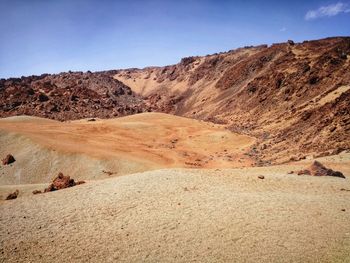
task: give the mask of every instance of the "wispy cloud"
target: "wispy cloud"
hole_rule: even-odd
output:
[[[347,4],[340,2],[326,6],[322,6],[319,8],[315,10],[310,10],[306,13],[305,18],[305,20],[311,20],[323,17],[328,17],[335,16],[341,13],[349,13],[350,11],[350,9]]]
[[[279,31],[282,32],[284,32],[288,29],[286,27],[282,27]]]

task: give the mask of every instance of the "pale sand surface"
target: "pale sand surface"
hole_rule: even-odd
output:
[[[89,182],[83,185],[51,193],[27,196],[9,201],[0,201],[0,218],[1,262],[87,262],[143,262],[345,262],[350,262],[350,191],[340,191],[341,188],[350,189],[349,180],[340,178],[287,175],[288,170],[299,168],[298,164],[272,167],[216,170],[169,169],[153,171]],[[265,175],[265,180],[258,179],[257,175]]]

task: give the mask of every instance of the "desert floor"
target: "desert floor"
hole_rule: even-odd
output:
[[[2,145],[6,145],[4,138],[23,140],[24,149],[20,143],[13,144],[18,160],[10,167],[1,166],[0,207],[0,262],[114,262],[118,261],[135,262],[350,262],[350,153],[342,153],[336,156],[318,158],[322,163],[333,169],[342,171],[347,178],[299,176],[287,172],[299,170],[310,164],[312,159],[278,166],[260,167],[226,168],[229,162],[227,158],[218,156],[208,163],[209,168],[173,168],[173,164],[180,165],[183,160],[176,150],[187,151],[199,156],[205,155],[205,139],[200,136],[208,136],[220,141],[211,144],[213,155],[217,152],[223,153],[230,150],[229,144],[220,144],[226,138],[225,130],[199,122],[192,127],[193,131],[178,129],[174,139],[172,127],[167,130],[169,134],[159,139],[166,141],[177,139],[175,148],[164,147],[160,150],[167,158],[153,159],[157,152],[154,148],[146,156],[152,170],[146,171],[115,174],[109,178],[88,176],[85,184],[54,192],[36,195],[31,194],[34,189],[42,190],[54,174],[44,176],[42,171],[31,181],[24,167],[30,167],[30,158],[21,159],[24,154],[35,150],[40,158],[56,157],[60,168],[79,159],[79,165],[85,164],[79,158],[86,158],[86,162],[93,160],[111,162],[122,150],[102,151],[112,141],[104,142],[105,138],[116,138],[119,133],[114,130],[95,130],[99,122],[104,125],[109,122],[123,130],[141,120],[136,115],[133,120],[127,117],[125,123],[106,121],[89,122],[85,120],[61,124],[66,126],[62,130],[57,122],[37,120],[43,131],[55,133],[59,142],[33,126],[33,118],[23,119],[16,127],[14,119],[3,121],[0,126]],[[147,145],[152,133],[157,127],[144,127],[147,121],[143,117],[142,124],[138,123],[137,127],[148,132],[144,140],[135,133],[126,133],[132,139],[124,140],[130,146],[137,143]],[[233,154],[242,155],[253,139],[249,137],[239,137],[239,141],[232,142]],[[138,160],[147,147],[132,150],[123,162]],[[4,196],[17,188],[20,192],[18,199],[5,201]],[[187,137],[198,134],[198,141],[203,143],[202,147],[192,148],[195,143]],[[82,149],[73,144],[75,139],[86,147],[78,159],[75,154]],[[97,137],[106,131],[109,135],[103,136],[100,144]],[[31,164],[40,163],[45,169],[44,161],[35,160]],[[171,126],[171,120],[167,121],[160,116],[161,121]],[[263,175],[265,179],[259,179],[258,175]],[[160,169],[167,164],[170,168]],[[88,135],[96,134],[89,140]],[[161,167],[154,166],[158,161]],[[26,122],[31,124],[23,128]]]

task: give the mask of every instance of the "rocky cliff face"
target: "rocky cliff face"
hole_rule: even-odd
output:
[[[338,37],[300,43],[288,42],[269,46],[265,45],[241,48],[222,53],[200,57],[183,58],[179,64],[163,67],[154,67],[92,73],[83,73],[75,72],[4,80],[0,81],[0,117],[25,114],[64,120],[92,117],[106,118],[131,114],[147,111],[159,111],[224,124],[228,129],[255,136],[259,139],[259,143],[253,147],[250,154],[256,157],[258,164],[276,163],[303,158],[307,155],[326,155],[350,148],[350,37]]]

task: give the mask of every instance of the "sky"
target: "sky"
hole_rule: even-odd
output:
[[[177,63],[184,56],[205,55],[229,50],[244,46],[284,42],[290,38],[297,42],[334,36],[350,36],[350,1],[323,1],[309,0],[296,1],[221,0],[129,0],[125,1],[99,0],[0,0],[1,17],[0,22],[0,78],[16,77],[68,71],[94,71],[134,67],[161,66]]]

